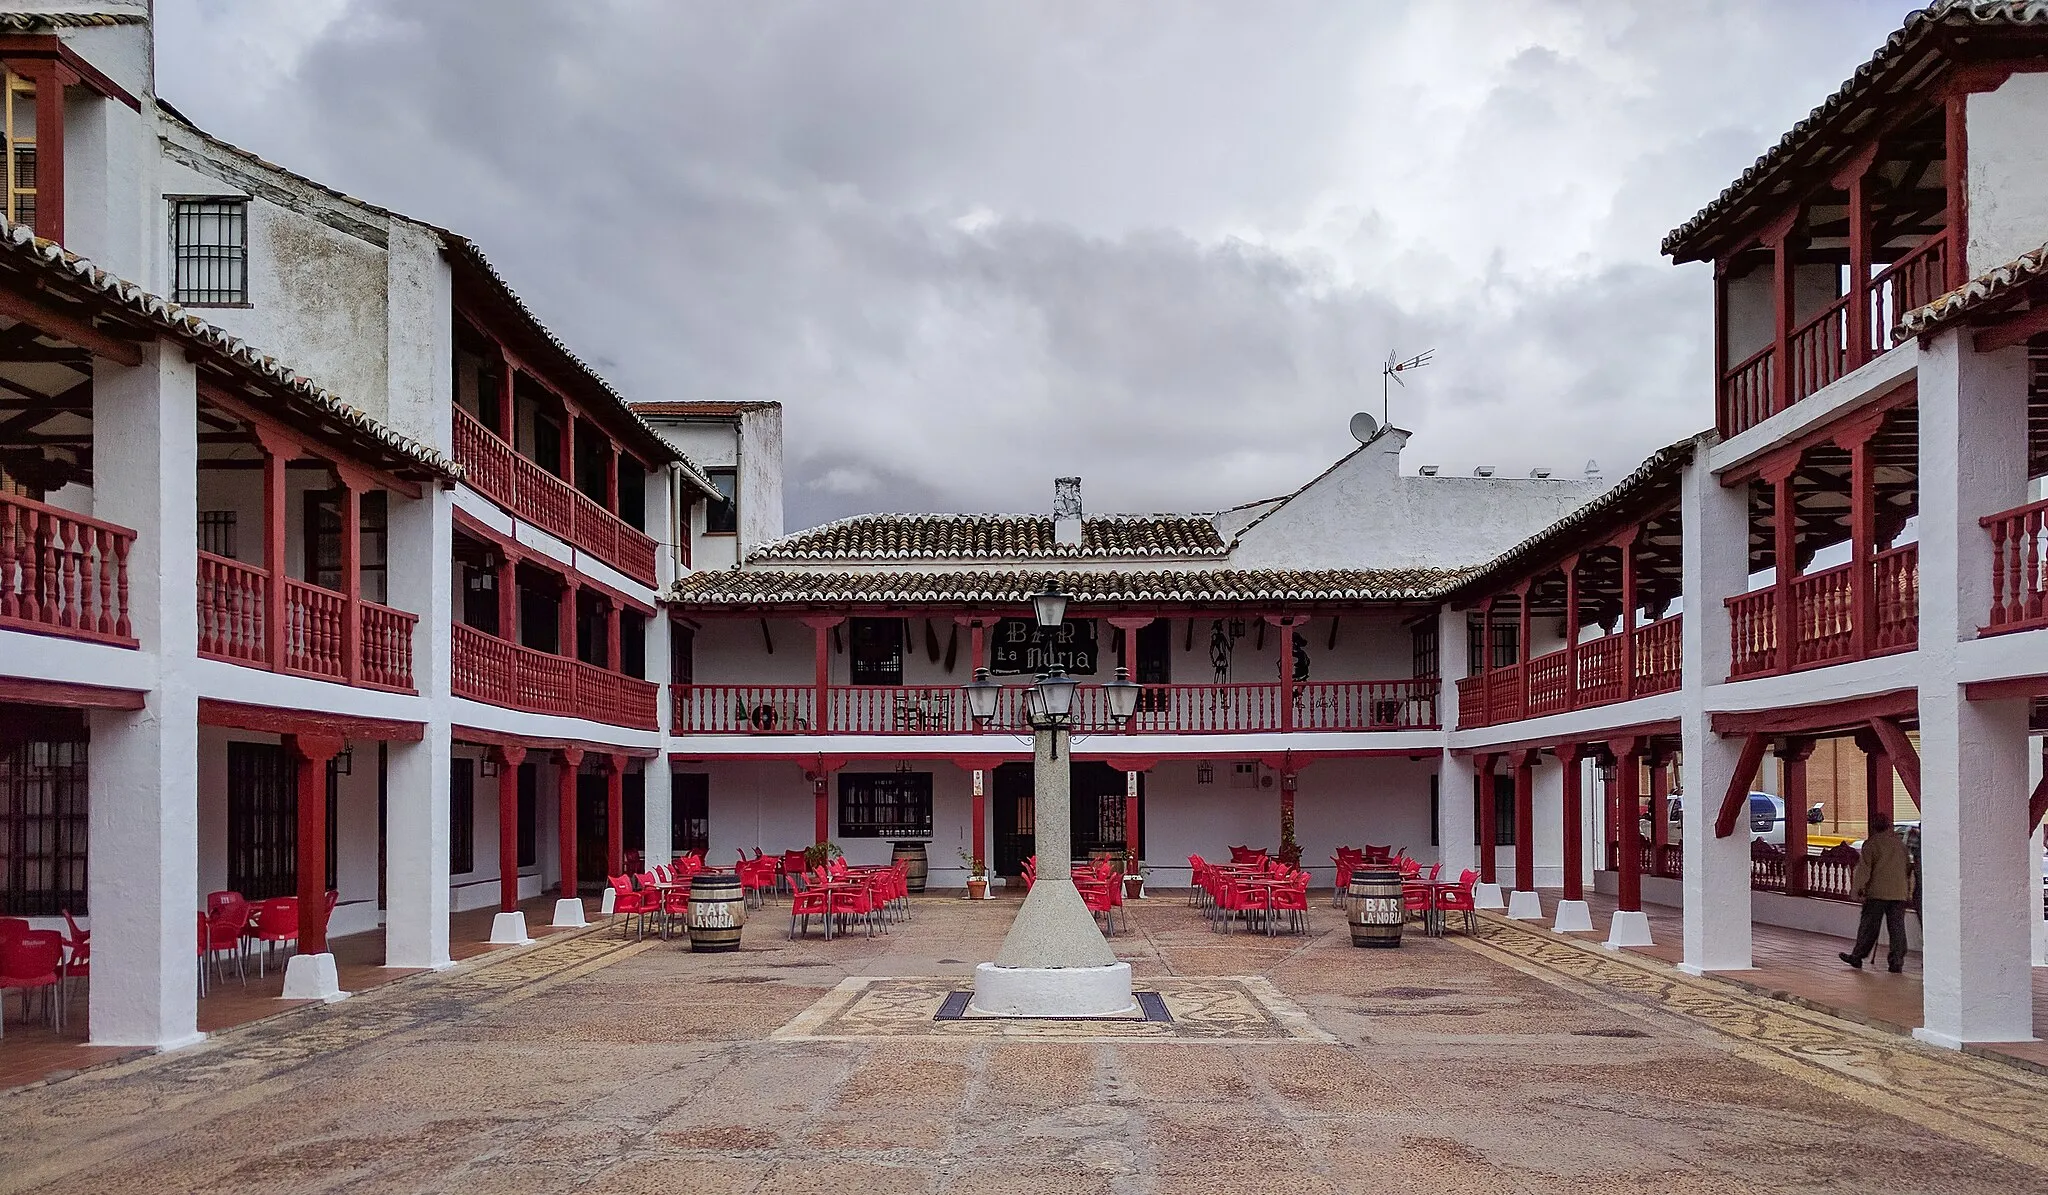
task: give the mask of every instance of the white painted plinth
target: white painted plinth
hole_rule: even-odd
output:
[[[528,936],[523,911],[498,912],[494,917],[490,943],[494,945],[527,945],[533,940]]]
[[[556,902],[552,925],[558,928],[573,928],[586,926],[583,902],[578,898],[561,898]]]
[[[288,959],[282,995],[286,999],[312,999],[334,1002],[348,998],[349,993],[339,990],[335,959],[331,952],[311,955],[297,953]]]
[[[1475,885],[1474,892],[1474,901],[1477,908],[1493,910],[1506,908],[1499,884],[1482,882]]]
[[[1069,968],[1002,967],[986,962],[976,966],[975,993],[969,1009],[986,1015],[1009,1017],[1105,1017],[1128,1014],[1135,1008],[1130,964],[1121,962],[1109,966]]]
[[[602,893],[601,899],[600,914],[610,917],[615,911],[616,890],[608,885]]]
[[[1562,900],[1557,906],[1552,929],[1561,932],[1591,932],[1594,928],[1590,915],[1589,905],[1583,900],[1576,901]]]
[[[1517,920],[1541,921],[1543,914],[1539,894],[1535,891],[1516,890],[1511,893],[1509,898],[1507,918]]]
[[[1645,947],[1653,945],[1647,914],[1640,911],[1618,911],[1613,915],[1609,936],[1603,945],[1610,950],[1626,947]]]

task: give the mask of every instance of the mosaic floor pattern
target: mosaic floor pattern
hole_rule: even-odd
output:
[[[1739,1041],[1737,1056],[2038,1168],[2048,1168],[2048,1079],[2002,1064],[1928,1046],[1900,1036],[1748,992],[1727,983],[1688,976],[1663,963],[1488,917],[1482,937],[1453,939],[1476,952],[1619,1007],[1646,1005],[1690,1018]]]
[[[890,978],[858,976],[849,978],[772,1035],[771,1040],[863,1041],[878,1038],[950,1041],[988,1039],[1118,1043],[1152,1040],[1230,1044],[1272,1044],[1292,1041],[1325,1043],[1336,1040],[1313,1024],[1305,1012],[1263,977],[1147,978],[1141,986],[1160,997],[1171,1020],[1155,1020],[1138,1017],[1089,1020],[1003,1019],[970,1016],[939,1020],[941,1011],[962,987],[958,980],[942,978]]]

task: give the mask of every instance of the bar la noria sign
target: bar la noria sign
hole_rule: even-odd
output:
[[[1041,627],[1029,618],[1003,618],[995,626],[989,650],[989,671],[998,675],[1040,674],[1057,665],[1070,674],[1092,674],[1097,671],[1098,651],[1095,620],[1069,620],[1056,627]]]

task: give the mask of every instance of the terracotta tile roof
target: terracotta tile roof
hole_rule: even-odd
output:
[[[281,391],[286,398],[384,447],[387,451],[439,477],[457,481],[464,476],[460,466],[434,449],[388,427],[365,412],[226,331],[212,325],[178,305],[118,277],[49,240],[34,237],[28,228],[0,220],[0,259],[46,277],[52,287],[85,289],[146,325],[185,341],[192,353],[204,355]]]
[[[1894,337],[1923,336],[1964,319],[1972,313],[1994,305],[2002,298],[2014,295],[2029,284],[2048,275],[2048,243],[2011,261],[2000,265],[1925,304],[1902,315],[1893,331]]]
[[[103,27],[147,24],[148,17],[139,13],[46,12],[0,12],[0,30],[21,31],[63,28]]]
[[[1025,605],[1049,583],[1083,603],[1133,603],[1203,605],[1219,603],[1394,602],[1436,599],[1467,574],[1464,570],[1415,568],[1375,570],[1215,570],[1107,572],[1069,572],[1022,570],[923,573],[877,570],[816,572],[763,569],[731,569],[696,573],[676,581],[664,598],[683,608],[747,607],[769,605],[825,607],[852,605],[888,606],[908,604]]]
[[[1084,517],[1081,544],[1056,543],[1051,516],[1020,514],[870,514],[835,521],[768,543],[749,555],[750,561],[950,560],[1219,558],[1226,547],[1208,517],[1196,515],[1113,515]]]
[[[1833,94],[1793,127],[1711,203],[1663,239],[1661,251],[1679,261],[1695,260],[1696,241],[1745,203],[1756,201],[1758,192],[1797,161],[1830,150],[1851,151],[1854,144],[1833,144],[1828,135],[1870,101],[1875,102],[1896,88],[1924,81],[1912,78],[1918,69],[1952,51],[1954,37],[1975,30],[2030,27],[2048,29],[2048,0],[1939,0],[1907,15],[1901,27]]]
[[[638,449],[658,464],[678,462],[686,479],[707,496],[719,495],[698,466],[679,451],[633,410],[629,402],[539,320],[473,241],[453,231],[388,209],[315,180],[207,132],[166,101],[158,99],[155,106],[168,118],[211,146],[264,170],[281,175],[337,201],[386,220],[399,219],[429,230],[439,237],[452,265],[466,265],[477,280],[506,307],[554,360],[555,365],[583,383],[584,396],[617,411],[635,434]]]
[[[636,402],[631,404],[635,412],[648,417],[677,416],[731,416],[755,411],[780,408],[781,402],[756,400],[699,400],[695,401],[664,401]]]
[[[1510,548],[1486,564],[1468,572],[1449,593],[1453,596],[1478,594],[1507,582],[1518,582],[1534,567],[1542,567],[1560,558],[1589,535],[1605,534],[1678,501],[1677,482],[1683,471],[1701,449],[1717,438],[1712,429],[1684,438],[1653,453],[1627,477],[1526,540]]]

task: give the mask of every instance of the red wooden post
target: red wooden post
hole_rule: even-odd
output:
[[[498,615],[498,636],[509,643],[518,643],[517,624],[516,572],[517,556],[500,545],[498,549],[499,560],[495,579]]]
[[[506,444],[517,445],[515,398],[516,370],[509,357],[500,346],[500,384],[498,401],[500,432]]]
[[[579,894],[577,823],[578,805],[578,772],[584,753],[581,747],[565,746],[560,751],[560,766],[558,774],[558,844],[560,880],[560,897],[577,898]]]
[[[619,471],[620,451],[617,445],[607,440],[606,473],[604,485],[606,497],[606,509],[615,514],[619,512]]]
[[[1638,596],[1633,547],[1640,528],[1632,525],[1614,541],[1620,552],[1622,609],[1620,655],[1621,659],[1623,700],[1633,699],[1636,693],[1636,638],[1634,633]]]
[[[1581,751],[1579,744],[1563,744],[1553,749],[1561,769],[1561,808],[1563,887],[1563,900],[1583,900],[1583,849]]]
[[[1894,790],[1891,761],[1885,749],[1874,733],[1865,731],[1855,734],[1855,741],[1865,754],[1866,771],[1866,819],[1881,815],[1889,819],[1894,814]]]
[[[1565,602],[1566,668],[1567,674],[1566,709],[1577,709],[1580,703],[1581,685],[1579,665],[1579,634],[1580,628],[1579,601],[1578,554],[1571,554],[1562,561],[1566,590]]]
[[[1480,643],[1480,657],[1478,673],[1482,679],[1480,689],[1481,724],[1489,725],[1498,720],[1500,711],[1494,710],[1492,701],[1493,691],[1490,679],[1494,655],[1492,617],[1496,596],[1489,595],[1481,605],[1482,617]],[[1467,674],[1472,673],[1469,660]]]
[[[1493,778],[1496,756],[1483,754],[1474,758],[1477,791],[1480,867],[1480,881],[1486,883],[1495,883],[1497,832],[1495,783]]]
[[[1869,281],[1871,276],[1871,252],[1870,208],[1867,183],[1868,168],[1875,155],[1874,142],[1870,156],[1864,159],[1847,181],[1849,236],[1849,259],[1847,368],[1853,370],[1870,360],[1873,355]]]
[[[492,749],[498,763],[499,864],[500,876],[500,912],[512,912],[518,908],[517,815],[519,769],[527,750],[517,746],[502,746]]]
[[[814,789],[814,838],[817,843],[829,842],[829,814],[827,801],[828,797],[829,772],[820,771],[812,774]]]
[[[620,649],[623,612],[622,605],[616,600],[608,599],[606,621],[606,660],[608,669],[621,675],[624,671]]]
[[[972,797],[970,858],[982,860],[985,872],[988,857],[985,849],[986,835],[986,822],[985,769],[977,767],[971,771]]]
[[[560,454],[558,460],[559,471],[558,476],[569,483],[572,489],[575,487],[575,453],[578,419],[575,410],[564,403],[562,408],[563,418],[563,432],[560,443]]]
[[[557,611],[558,655],[574,659],[578,657],[578,610],[580,590],[566,574],[561,576],[561,595]]]
[[[338,735],[285,735],[287,745],[297,759],[296,785],[297,817],[297,897],[299,908],[298,953],[308,955],[326,953],[328,920],[326,870],[326,766],[346,745]]]
[[[1944,265],[1946,289],[1960,287],[1972,276],[1969,260],[1967,119],[1966,114],[1967,94],[1953,94],[1947,98],[1945,105],[1945,144],[1944,163],[1945,213],[1948,243]]]
[[[1870,443],[1882,422],[1882,417],[1861,420],[1836,437],[1836,443],[1851,453],[1851,501],[1850,526],[1852,556],[1850,575],[1851,595],[1852,651],[1854,659],[1866,659],[1875,645],[1876,607],[1873,562],[1876,544],[1876,493],[1874,479],[1875,458]]]
[[[1124,819],[1126,856],[1126,874],[1138,874],[1136,869],[1140,858],[1140,773],[1136,770],[1127,770],[1125,774],[1126,782]],[[1291,804],[1288,815],[1291,821],[1292,786],[1290,782],[1283,789],[1283,799]]]
[[[1641,815],[1640,795],[1641,740],[1632,737],[1612,741],[1609,745],[1616,758],[1616,807],[1619,858],[1618,907],[1620,911],[1641,912],[1640,857],[1641,836],[1638,822]]]
[[[624,871],[623,828],[623,799],[622,784],[627,758],[624,754],[613,753],[606,756],[607,804],[607,860],[608,874],[620,874]]]
[[[810,723],[814,733],[827,733],[830,728],[830,663],[831,659],[830,640],[831,629],[844,621],[844,616],[813,616],[802,620],[814,630],[814,715]],[[822,834],[817,841],[825,841]]]
[[[1786,866],[1786,894],[1792,896],[1804,896],[1807,891],[1808,868],[1807,779],[1807,762],[1815,747],[1814,739],[1806,738],[1788,738],[1777,743],[1775,751],[1780,761],[1782,798],[1785,806],[1784,839]]]
[[[30,76],[35,84],[35,196],[34,235],[63,244],[65,239],[65,185],[64,76],[70,72],[53,60],[34,67]]]
[[[1516,836],[1515,847],[1515,891],[1534,891],[1533,834],[1533,779],[1536,750],[1524,750],[1516,756],[1515,769],[1514,815]]]
[[[342,626],[342,660],[345,678],[350,685],[360,684],[362,673],[361,624],[362,600],[360,568],[361,502],[364,483],[350,471],[337,468],[335,472],[341,484],[340,516],[340,566],[342,587],[345,598]]]
[[[259,428],[257,433],[264,452],[263,471],[265,591],[265,653],[268,667],[275,670],[284,666],[286,631],[285,605],[287,506],[286,464],[296,453],[295,446],[281,438],[267,435]]]
[[[1793,376],[1790,348],[1790,335],[1795,319],[1795,274],[1792,261],[1792,233],[1788,227],[1773,244],[1774,350],[1772,377],[1772,414],[1783,411],[1791,405]]]
[[[1797,622],[1794,585],[1798,572],[1796,553],[1796,498],[1793,485],[1793,475],[1798,461],[1780,467],[1777,476],[1766,477],[1774,487],[1774,525],[1775,615],[1777,643],[1775,672],[1789,672],[1795,667]]]
[[[1652,739],[1647,754],[1650,773],[1650,806],[1652,875],[1666,876],[1665,849],[1669,842],[1669,804],[1671,755],[1668,746]]]
[[[1280,694],[1279,727],[1281,731],[1292,731],[1294,723],[1294,688],[1292,647],[1293,629],[1293,620],[1289,615],[1265,615],[1267,622],[1276,628],[1278,641],[1278,658]]]

